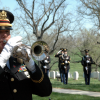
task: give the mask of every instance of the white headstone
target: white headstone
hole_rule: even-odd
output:
[[[49,75],[48,75],[50,79],[50,70],[49,72]]]
[[[93,73],[93,78],[98,79],[99,77],[99,73],[100,72],[96,71],[94,72]]]
[[[98,79],[100,82],[100,73],[97,75],[99,76]]]
[[[74,80],[78,80],[79,76],[79,74],[76,70],[73,75],[74,76]]]
[[[50,74],[50,78],[56,79],[55,78],[55,71],[51,71]]]
[[[68,78],[72,78],[72,75],[69,71],[68,74]]]

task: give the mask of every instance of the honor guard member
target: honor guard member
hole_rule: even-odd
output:
[[[52,90],[52,86],[50,81],[47,75],[43,74],[42,70],[39,68],[31,57],[29,49],[28,51],[23,50],[23,48],[16,51],[16,55],[19,51],[21,53],[18,55],[22,54],[23,59],[15,58],[13,57],[13,53],[16,49],[18,46],[22,44],[21,39],[22,41],[22,37],[18,36],[14,37],[11,37],[10,32],[11,29],[12,31],[12,25],[11,23],[13,22],[14,18],[13,14],[11,12],[4,10],[0,10],[0,100],[32,100],[32,94],[35,94],[42,97],[51,95]],[[24,55],[26,54],[26,51],[28,55],[28,61],[25,61]]]
[[[54,57],[58,57],[59,58],[58,63],[59,73],[60,71],[61,82],[63,82],[63,76],[61,66],[62,61],[62,57],[64,53],[63,49],[64,50],[63,48],[60,48],[60,52],[59,50],[55,56],[54,54]]]
[[[64,49],[64,54],[62,58],[62,62],[61,66],[63,73],[63,82],[64,84],[68,84],[68,74],[70,67],[70,57],[67,53],[67,49]]]
[[[42,70],[44,71],[42,72],[48,75],[46,76],[49,76],[49,72],[51,60],[49,55],[47,50],[46,52],[47,56],[44,60],[40,61]]]
[[[83,67],[84,74],[85,82],[86,85],[90,85],[90,81],[91,71],[91,64],[94,64],[93,59],[92,61],[92,57],[90,57],[89,52],[89,50],[87,49],[83,50],[85,51],[85,56],[82,57],[82,59],[81,63]]]

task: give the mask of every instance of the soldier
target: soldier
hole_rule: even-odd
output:
[[[68,84],[68,74],[70,67],[70,57],[67,53],[67,49],[64,49],[64,55],[62,57],[62,62],[61,67],[63,74],[63,82],[64,84]]]
[[[50,81],[47,75],[43,74],[42,70],[38,67],[30,55],[30,50],[27,50],[26,48],[27,55],[28,53],[29,60],[27,61],[24,60],[26,58],[23,58],[23,61],[19,58],[15,58],[14,59],[13,54],[16,49],[16,47],[20,46],[22,44],[21,39],[22,41],[22,37],[19,36],[13,37],[11,39],[10,30],[12,30],[12,23],[14,19],[14,15],[10,12],[5,10],[0,10],[0,100],[32,100],[32,94],[35,94],[42,97],[44,96],[48,96],[51,94],[52,90],[52,86]],[[26,54],[23,48],[20,48],[18,52],[17,50],[16,53],[21,52],[21,53],[23,56],[21,57],[26,57],[24,55]]]
[[[44,73],[47,74],[48,77],[49,75],[50,64],[51,60],[49,54],[47,52],[47,56],[44,60],[40,61],[41,65],[41,67]]]
[[[85,82],[86,85],[90,85],[90,81],[91,71],[91,64],[94,64],[93,59],[92,61],[92,57],[90,57],[89,52],[89,50],[87,49],[83,50],[85,51],[85,56],[82,57],[82,59],[81,63],[83,67],[84,74]]]
[[[58,65],[59,70],[61,79],[61,82],[63,82],[63,76],[61,66],[61,61],[62,63],[61,59],[62,61],[62,56],[64,53],[63,48],[60,48],[60,52],[59,50],[55,56],[54,54],[54,56],[59,58]]]

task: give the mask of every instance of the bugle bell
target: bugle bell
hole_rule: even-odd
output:
[[[29,61],[29,57],[27,53],[25,54],[24,52],[24,57],[21,52],[16,52],[18,48],[21,48],[25,50],[26,53],[27,50],[25,49],[29,49],[31,54],[32,58],[38,61],[44,60],[46,58],[47,54],[49,51],[49,47],[47,43],[43,41],[35,41],[37,42],[33,43],[31,47],[27,46],[28,45],[23,44],[20,46],[16,48],[16,49],[13,53],[13,57],[17,58],[22,59],[25,61]]]
[[[34,43],[33,43],[31,47],[31,54],[32,58],[38,61],[44,60],[46,58],[47,54],[49,51],[49,47],[47,43],[43,41],[38,41]]]

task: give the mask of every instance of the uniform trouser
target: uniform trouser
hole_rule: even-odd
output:
[[[49,76],[49,68],[48,70],[47,68],[45,73],[45,68],[42,69],[43,73],[47,74],[48,78]]]
[[[63,76],[62,69],[60,67],[59,69],[61,80],[62,83],[63,81]]]
[[[63,82],[64,84],[68,84],[68,74],[69,70],[67,70],[66,74],[64,69],[63,71]]]
[[[88,85],[90,85],[90,83],[91,71],[88,71],[88,75],[87,72],[84,71],[85,84]]]

